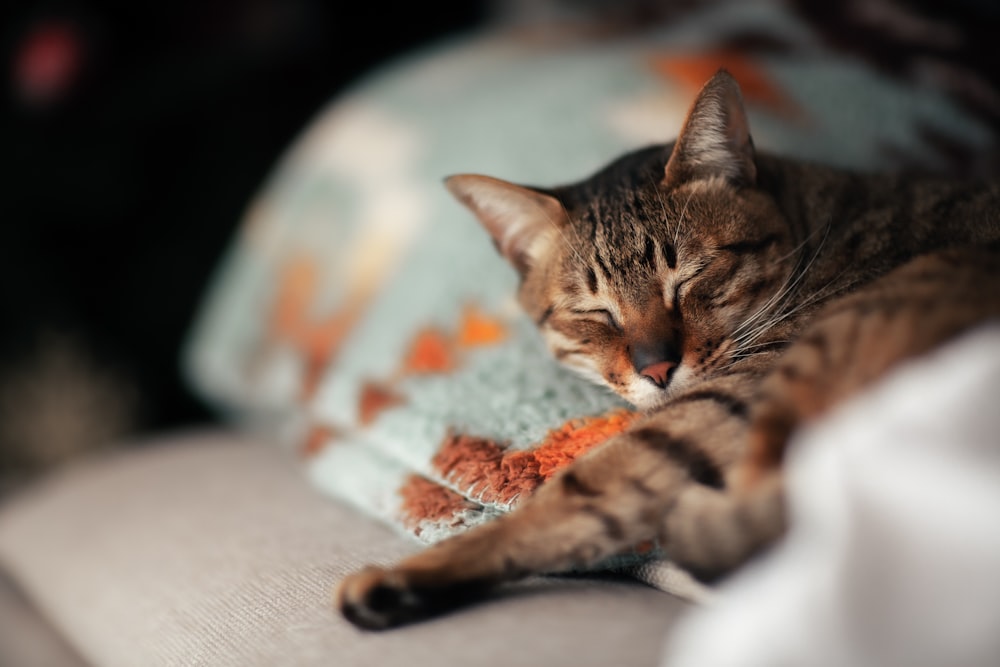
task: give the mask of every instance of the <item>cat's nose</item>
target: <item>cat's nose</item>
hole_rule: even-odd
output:
[[[661,388],[665,388],[669,380],[671,371],[678,365],[679,361],[678,355],[669,346],[661,345],[652,346],[635,346],[631,352],[631,359],[636,372],[648,379]]]
[[[640,375],[649,379],[660,388],[665,388],[669,379],[670,372],[676,367],[676,363],[666,361],[650,365],[644,368],[639,371]]]

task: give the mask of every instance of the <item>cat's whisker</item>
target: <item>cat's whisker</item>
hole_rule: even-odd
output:
[[[762,321],[758,317],[752,328],[739,330],[734,336],[738,353],[732,357],[734,361],[747,355],[740,354],[763,335],[802,310],[827,297],[832,293],[827,290],[836,284],[846,270],[846,268],[835,276],[825,285],[804,299],[798,300],[794,307],[786,311],[778,310]],[[797,274],[795,279],[786,289],[780,290],[782,298],[790,296],[817,259],[828,238],[830,226],[826,226],[826,233],[811,258],[802,271]],[[846,286],[839,286],[834,288],[834,292],[850,287],[850,283]]]
[[[677,247],[680,236],[680,232],[686,216],[690,202],[696,192],[692,187],[692,189],[684,203],[676,224],[673,242],[675,248]]]
[[[733,336],[739,345],[752,338],[761,330],[765,330],[771,326],[774,320],[780,313],[780,308],[788,297],[792,295],[801,275],[792,281],[791,273],[782,288],[743,325],[735,330]]]
[[[794,341],[788,339],[783,339],[779,340],[776,340],[742,346],[739,352],[744,352],[748,350],[757,348],[770,346],[782,344],[788,344]]]
[[[747,349],[750,343],[754,342],[762,335],[785,320],[797,314],[802,310],[809,307],[818,302],[826,299],[839,291],[850,289],[859,280],[855,279],[841,285],[836,284],[846,271],[846,267],[823,286],[797,304],[794,308],[782,313],[757,329],[754,335],[747,338],[739,347],[741,351]],[[770,344],[769,342],[761,345]]]
[[[737,340],[749,328],[755,326],[759,319],[765,315],[772,307],[778,303],[790,292],[791,288],[790,282],[796,268],[793,267],[778,290],[753,313],[743,320],[743,322],[735,328],[732,334]]]
[[[734,331],[734,335],[738,337],[741,332],[754,325],[764,313],[790,295],[793,290],[815,260],[826,241],[831,226],[826,226],[824,236],[805,269],[799,271],[799,267],[802,262],[804,255],[798,254],[819,231],[820,227],[813,231],[790,251],[775,261],[782,262],[791,257],[796,256],[796,263],[789,272],[781,286],[760,308],[744,320]]]
[[[566,235],[563,226],[559,225],[547,212],[543,211],[543,215],[545,219],[549,224],[557,233],[565,245],[576,257],[582,264],[586,264],[584,259],[577,250],[575,245],[571,243],[569,239]],[[571,226],[575,234],[576,230]]]
[[[657,202],[658,202],[663,220],[667,221],[670,217],[663,193],[654,179],[650,178],[650,182],[652,186],[652,190],[656,195]],[[678,238],[676,229],[673,242],[673,246],[676,252]],[[678,230],[679,228],[679,222],[678,224]]]
[[[821,247],[826,240],[825,237],[828,235],[832,225],[830,223],[825,227],[817,227],[811,231],[805,238],[787,253],[775,261],[780,262],[797,253],[807,245],[813,238],[816,235],[822,231],[824,231],[824,239],[820,244]]]
[[[737,342],[738,347],[742,347],[746,343],[757,339],[760,334],[795,312],[798,308],[774,318],[770,318],[761,324],[760,320],[773,306],[777,307],[788,297],[790,297],[817,260],[830,235],[831,225],[827,224],[822,239],[806,265],[802,270],[798,270],[798,265],[802,263],[802,255],[800,255],[781,288],[760,308],[734,330],[733,337]],[[796,248],[795,253],[804,246],[819,230],[815,230]],[[784,257],[792,256],[790,253]]]
[[[726,365],[722,367],[723,371],[727,370],[740,361],[754,356],[759,353],[754,351],[763,348],[774,348],[778,347],[783,348],[795,342],[791,339],[776,339],[740,347],[737,351],[730,356]]]
[[[779,289],[753,313],[749,316],[738,326],[734,330],[732,334],[737,343],[741,342],[746,336],[750,335],[749,331],[756,331],[762,319],[771,312],[773,308],[778,308],[786,298],[790,296],[798,282],[805,273],[798,271],[799,266],[802,262],[802,256],[799,255],[795,264],[788,273]]]

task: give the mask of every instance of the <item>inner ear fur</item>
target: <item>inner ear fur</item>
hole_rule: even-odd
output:
[[[675,186],[688,181],[721,178],[737,186],[753,185],[756,181],[756,169],[753,144],[739,86],[735,79],[725,70],[719,70],[703,87],[689,111],[665,169],[664,185]]]
[[[445,179],[446,188],[464,205],[471,211],[491,236],[499,252],[523,275],[546,250],[558,228],[568,224],[569,217],[563,205],[554,197],[535,189],[487,176],[471,174],[458,174]]]

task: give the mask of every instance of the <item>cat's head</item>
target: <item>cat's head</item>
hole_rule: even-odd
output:
[[[536,323],[553,354],[566,365],[644,409],[663,403],[673,391],[728,364],[748,337],[746,326],[785,282],[790,241],[787,226],[771,197],[756,187],[757,169],[739,88],[729,73],[719,72],[705,85],[692,107],[675,143],[627,154],[584,182],[552,189],[524,187],[486,176],[458,175],[445,181],[450,191],[473,212],[493,238],[498,249],[520,274],[519,301]]]

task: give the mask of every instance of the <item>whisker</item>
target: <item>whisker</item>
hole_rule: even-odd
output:
[[[823,238],[804,267],[799,270],[803,256],[801,255],[784,283],[766,303],[734,330],[733,338],[737,351],[732,357],[733,361],[749,356],[746,351],[752,349],[752,344],[768,331],[807,307],[828,296],[827,290],[837,282],[846,270],[846,267],[826,284],[808,297],[797,302],[789,310],[782,310],[818,258],[828,239],[831,227],[828,223],[825,227]],[[799,244],[794,252],[803,247],[817,232],[813,232],[803,242]],[[834,289],[844,289],[844,285]],[[789,253],[786,258],[794,253]]]
[[[744,352],[751,349],[776,345],[783,344],[789,344],[794,341],[790,339],[782,339],[780,340],[776,340],[770,341],[743,346],[741,347],[740,352]]]
[[[779,315],[758,328],[753,335],[746,337],[739,347],[740,350],[747,349],[748,343],[752,343],[769,330],[781,322],[821,300],[825,299],[840,290],[848,289],[859,280],[853,280],[844,285],[834,286],[847,269],[846,267],[823,286],[790,310]],[[831,286],[835,289],[830,290]]]
[[[773,305],[777,305],[785,296],[789,295],[794,288],[802,278],[815,260],[826,241],[830,230],[829,224],[825,229],[826,233],[806,267],[802,271],[798,270],[804,256],[798,255],[795,265],[794,265],[779,290],[756,311],[742,322],[733,332],[736,336],[746,328],[755,324],[757,319]],[[821,228],[817,228],[791,250],[775,261],[781,262],[798,253],[813,237]],[[795,279],[791,283],[793,275]]]
[[[793,290],[804,274],[798,270],[803,256],[799,256],[795,264],[786,276],[781,286],[766,302],[734,329],[733,335],[738,339],[751,327],[756,327],[762,317],[769,312],[772,307],[777,307]]]
[[[566,235],[562,227],[556,223],[554,219],[543,209],[541,209],[546,220],[554,230],[558,233],[561,238],[562,242],[566,245],[582,264],[587,264],[576,248],[570,241]],[[573,228],[574,234],[577,231]]]
[[[695,191],[692,187],[691,191],[686,199],[676,224],[675,233],[673,242],[675,249],[677,246],[682,225],[685,219],[689,204],[695,193]]]
[[[656,196],[657,201],[660,207],[663,221],[667,221],[669,219],[669,215],[664,196],[654,178],[650,177],[650,182],[653,187],[652,189]],[[677,235],[675,232],[674,247],[676,250]]]

